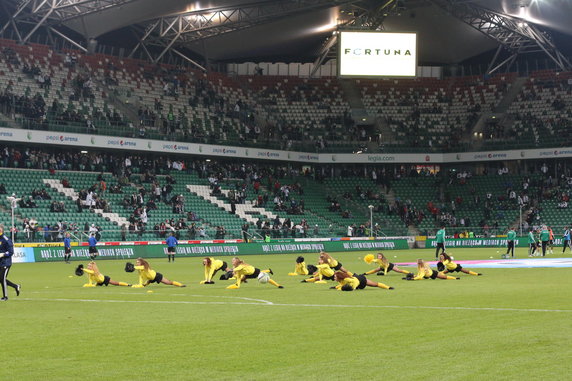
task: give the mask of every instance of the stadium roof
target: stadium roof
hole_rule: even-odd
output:
[[[214,0],[206,1],[172,0],[3,0],[1,8],[5,30],[10,27],[8,20],[16,14],[14,20],[28,23],[30,30],[42,21],[42,27],[49,26],[71,30],[86,40],[95,39],[106,45],[115,44],[130,49],[137,46],[138,40],[147,35],[146,43],[159,45],[159,51],[169,48],[181,49],[217,61],[279,60],[308,61],[316,58],[324,42],[340,24],[348,22],[360,14],[386,6],[377,15],[385,31],[414,31],[418,33],[420,64],[440,64],[457,63],[495,48],[498,43],[452,14],[443,4],[476,4],[500,13],[519,17],[526,22],[566,36],[572,36],[572,2],[565,0],[486,0],[477,1],[457,0],[367,0],[363,1],[335,0]]]

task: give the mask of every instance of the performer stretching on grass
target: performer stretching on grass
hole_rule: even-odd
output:
[[[377,275],[387,275],[388,272],[393,271],[400,273],[407,274],[411,273],[409,271],[400,269],[394,264],[389,262],[389,260],[385,257],[383,253],[378,253],[376,258],[374,258],[373,254],[369,254],[364,257],[364,261],[369,264],[374,263],[378,263],[379,267],[375,269],[366,272],[364,275],[368,275],[372,274],[377,273]]]
[[[462,272],[471,275],[477,276],[481,276],[483,273],[478,273],[465,269],[461,266],[452,261],[452,258],[444,251],[440,256],[440,262],[444,269],[443,274],[446,274],[450,272]],[[438,268],[439,270],[439,263]]]
[[[335,280],[339,283],[338,285],[330,288],[345,291],[352,291],[358,289],[363,289],[367,286],[393,290],[394,288],[386,285],[382,283],[375,282],[367,279],[364,275],[351,275],[346,272],[340,271],[336,271],[334,275]]]
[[[171,285],[179,287],[186,287],[185,285],[179,282],[175,281],[171,281],[163,276],[163,275],[150,268],[149,263],[145,259],[141,258],[137,258],[135,266],[127,262],[125,270],[128,272],[132,272],[137,269],[139,273],[139,283],[132,286],[134,288],[141,288],[146,286],[152,283]]]
[[[289,276],[306,275],[313,274],[316,270],[316,266],[311,265],[307,266],[305,262],[304,257],[300,256],[298,256],[296,260],[295,268],[294,272],[292,272],[288,273]]]
[[[313,273],[311,278],[309,278],[302,280],[302,283],[306,283],[327,284],[326,280],[334,280],[334,271],[326,261],[324,257],[319,257],[318,261],[318,265],[316,266],[317,270]]]
[[[417,263],[418,267],[418,271],[416,275],[408,274],[407,277],[401,279],[408,280],[414,280],[433,279],[440,278],[438,279],[453,280],[457,280],[461,278],[456,277],[448,276],[438,271],[431,269],[429,265],[421,259],[418,259]]]
[[[267,276],[260,277],[261,273],[266,273],[273,274],[272,269],[261,270],[255,267],[244,262],[237,257],[232,258],[233,269],[233,273],[236,283],[227,287],[227,289],[236,289],[240,288],[241,283],[247,279],[251,279],[264,278],[269,283],[279,288],[285,288]]]
[[[108,276],[101,274],[95,262],[91,261],[85,269],[82,264],[78,265],[75,271],[76,275],[81,276],[85,273],[88,278],[88,283],[84,284],[83,287],[109,286],[109,284],[117,286],[123,286],[130,287],[131,285],[125,282],[118,282],[113,280]]]
[[[203,261],[205,280],[201,281],[200,284],[214,284],[213,278],[216,273],[220,270],[224,271],[224,272],[228,271],[228,266],[226,262],[221,260],[218,260],[212,257],[204,257]]]
[[[350,272],[344,268],[341,262],[339,262],[328,254],[328,253],[322,251],[320,254],[320,258],[322,258],[324,262],[328,264],[333,270],[338,271],[343,271],[351,275],[353,275],[354,274]]]

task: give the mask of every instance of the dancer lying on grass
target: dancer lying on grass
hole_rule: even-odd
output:
[[[203,261],[205,280],[201,281],[200,284],[214,284],[213,278],[216,273],[220,270],[224,272],[228,271],[228,266],[226,262],[221,260],[218,260],[212,257],[204,257]]]
[[[324,259],[324,263],[327,263],[333,270],[338,271],[342,271],[347,273],[351,275],[353,275],[353,274],[343,267],[342,263],[337,261],[337,260],[332,257],[327,253],[322,251],[320,254],[320,258]]]
[[[409,271],[400,269],[393,263],[389,262],[389,260],[385,257],[383,253],[378,253],[376,258],[374,258],[373,254],[369,254],[364,257],[364,261],[369,264],[374,263],[378,263],[379,267],[375,269],[366,272],[365,275],[369,275],[372,274],[377,273],[377,275],[387,275],[388,272],[393,271],[400,273],[407,274],[411,273]]]
[[[477,276],[481,276],[483,273],[477,273],[466,269],[452,261],[452,258],[444,251],[439,257],[441,265],[440,266],[438,262],[438,270],[444,269],[443,274],[446,274],[452,272],[462,272],[470,275]]]
[[[439,279],[450,280],[461,279],[452,276],[448,276],[438,271],[431,269],[429,265],[421,259],[418,259],[417,263],[418,265],[418,272],[414,277],[411,273],[401,279],[408,280],[436,279],[439,278]]]
[[[302,280],[302,283],[306,283],[327,284],[326,280],[334,280],[334,271],[326,261],[324,257],[320,256],[318,260],[318,265],[314,267],[316,267],[316,272],[312,273],[312,277]]]
[[[95,262],[91,261],[85,269],[82,264],[78,265],[75,271],[76,275],[81,276],[85,273],[88,278],[88,283],[84,284],[83,287],[109,286],[109,284],[117,286],[124,286],[128,287],[132,285],[125,282],[119,282],[113,280],[108,276],[101,274]]]
[[[285,288],[270,278],[269,274],[273,274],[272,269],[262,270],[246,263],[241,260],[237,257],[232,258],[233,270],[233,275],[237,283],[231,285],[226,288],[229,289],[236,289],[240,288],[241,283],[245,282],[247,278],[248,279],[258,279],[260,283],[269,283],[279,288]]]
[[[294,272],[292,272],[288,273],[289,276],[306,275],[312,274],[316,272],[317,271],[317,267],[313,265],[306,265],[304,257],[300,256],[298,256],[296,260],[295,268]]]
[[[176,281],[172,281],[168,279],[161,274],[152,269],[147,261],[142,258],[137,258],[135,266],[131,263],[126,263],[125,271],[132,272],[136,269],[139,273],[139,283],[132,286],[134,288],[141,288],[146,286],[152,283],[171,285],[179,287],[187,287],[181,283]]]
[[[372,281],[367,279],[364,274],[356,275],[350,275],[346,272],[340,271],[336,271],[334,275],[335,279],[339,284],[330,288],[345,291],[351,291],[355,290],[364,289],[366,286],[371,287],[383,288],[384,289],[393,290],[394,288],[386,285],[382,283]]]

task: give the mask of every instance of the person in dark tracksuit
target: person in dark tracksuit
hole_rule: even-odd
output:
[[[175,261],[176,247],[178,243],[177,238],[173,235],[176,233],[172,232],[170,236],[166,239],[168,260],[170,263],[172,259],[173,263]]]
[[[88,249],[91,260],[94,260],[98,255],[98,250],[96,246],[97,244],[97,240],[94,234],[92,233],[88,239],[89,249]]]
[[[2,288],[3,296],[0,300],[4,301],[8,300],[7,293],[7,287],[10,286],[16,290],[16,295],[19,296],[20,292],[21,286],[12,282],[7,279],[9,271],[11,267],[12,263],[12,257],[14,253],[12,241],[8,237],[4,235],[4,231],[2,227],[0,227],[0,283],[2,284]]]
[[[72,252],[71,247],[71,243],[70,234],[69,232],[65,234],[65,237],[63,241],[64,243],[64,257],[65,263],[70,263],[71,254]]]

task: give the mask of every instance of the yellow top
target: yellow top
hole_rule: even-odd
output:
[[[146,270],[144,266],[134,266],[135,269],[139,271],[139,284],[145,286],[149,284],[156,276],[156,271],[155,271],[150,268]]]
[[[425,265],[424,267],[420,269],[418,267],[418,272],[416,276],[415,275],[414,280],[420,280],[426,278],[424,277],[429,277],[432,275],[433,271],[428,265]]]
[[[84,268],[83,270],[88,276],[88,280],[90,284],[94,283],[98,284],[103,283],[105,278],[103,274],[99,273],[97,274],[92,270]]]
[[[457,264],[451,260],[446,260],[442,261],[443,265],[447,268],[446,269],[450,271],[455,269],[457,266]]]
[[[356,277],[348,277],[340,281],[338,286],[336,286],[336,289],[341,290],[341,288],[345,285],[350,285],[354,291],[358,287],[360,283],[360,281]]]
[[[384,273],[384,275],[387,275],[387,270],[390,264],[391,263],[387,262],[386,265],[384,265],[383,260],[379,259],[375,259],[372,261],[378,264],[380,269],[383,269]]]
[[[309,272],[304,261],[300,263],[296,263],[294,272],[299,275],[308,275],[309,273]]]
[[[212,258],[209,258],[211,262],[211,266],[205,265],[204,268],[205,280],[207,281],[211,281],[213,276],[214,272],[222,268],[224,262],[211,257]]]
[[[333,268],[337,266],[338,266],[338,262],[337,260],[333,258],[329,258],[328,261],[329,266]]]
[[[318,272],[320,279],[324,276],[327,277],[332,277],[334,274],[334,270],[327,264],[318,264],[316,267],[318,268]]]
[[[236,278],[236,285],[239,286],[242,281],[243,276],[252,275],[256,270],[254,266],[243,263],[233,269],[233,273],[235,278]]]

